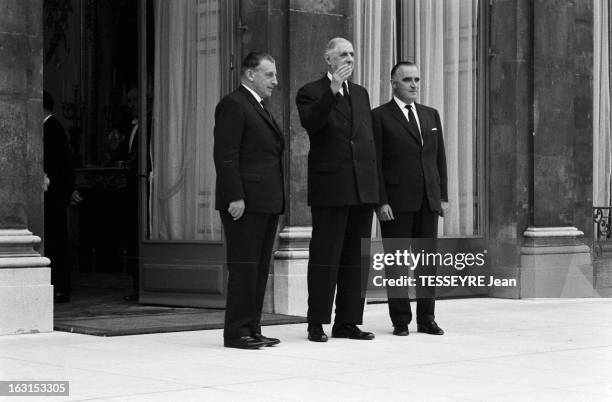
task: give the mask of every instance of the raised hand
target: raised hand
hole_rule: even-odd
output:
[[[352,75],[353,71],[353,63],[348,63],[341,66],[332,74],[332,78],[330,87],[334,95],[341,89],[342,83],[346,80]]]

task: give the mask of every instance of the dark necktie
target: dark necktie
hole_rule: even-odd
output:
[[[346,82],[345,80],[342,84],[343,94],[344,97],[348,99],[350,95],[349,96],[348,87]]]
[[[415,114],[413,114],[411,105],[406,105],[405,108],[407,109],[408,113],[407,112],[409,122],[409,126],[418,134],[422,145],[424,144],[422,135],[418,125],[416,122],[416,118]]]
[[[337,92],[336,96],[338,100],[338,106],[339,110],[343,113],[348,120],[351,120],[352,110],[350,99],[346,82],[343,82],[341,86],[342,90]]]
[[[262,101],[261,99],[260,104],[265,112],[266,112],[267,116],[271,119],[269,120],[273,120],[271,114],[265,106],[264,103],[263,99]]]

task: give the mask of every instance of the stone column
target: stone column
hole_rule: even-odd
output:
[[[308,294],[307,285],[308,248],[312,232],[310,208],[307,204],[307,157],[309,149],[309,142],[307,134],[300,124],[295,98],[300,87],[323,76],[327,69],[323,56],[324,47],[331,38],[340,36],[351,40],[352,20],[352,2],[341,1],[316,2],[304,0],[293,0],[289,2],[288,19],[288,32],[290,45],[288,49],[288,78],[290,86],[288,90],[289,126],[288,171],[290,175],[288,185],[289,202],[285,225],[279,237],[279,250],[275,255],[275,273],[278,284],[275,288],[275,310],[280,313],[300,315],[306,315]]]
[[[532,171],[533,195],[532,224],[524,233],[525,240],[521,252],[521,297],[581,297],[594,295],[593,285],[593,269],[590,256],[590,249],[582,238],[592,236],[592,77],[593,55],[593,12],[591,0],[538,0],[533,3],[533,162]]]
[[[33,249],[41,241],[29,231],[28,227],[42,234],[43,191],[42,152],[42,2],[35,0],[0,0],[0,315],[0,334],[47,332],[53,329],[53,294],[50,279],[49,261]]]
[[[520,275],[520,249],[523,231],[529,224],[530,165],[531,139],[530,126],[531,102],[531,37],[530,30],[531,0],[497,0],[490,5],[490,30],[491,34],[488,45],[488,127],[486,152],[488,157],[487,181],[489,236],[489,258],[491,274],[496,277],[518,279]],[[490,296],[500,297],[518,298],[520,289],[516,287],[490,288]]]
[[[286,142],[285,159],[285,173],[287,192],[286,212],[281,221],[278,248],[275,254],[272,276],[269,281],[269,288],[274,289],[267,297],[266,308],[277,313],[305,315],[307,306],[307,286],[306,277],[308,258],[308,248],[311,232],[311,222],[310,209],[307,205],[307,157],[309,146],[307,134],[300,124],[295,102],[295,97],[299,88],[306,83],[319,78],[327,71],[323,56],[324,47],[331,37],[342,36],[351,40],[352,20],[351,22],[352,2],[339,0],[320,2],[305,0],[257,0],[242,3],[241,21],[246,27],[242,42],[243,54],[251,50],[267,51],[275,57],[279,76],[279,84],[271,100],[271,112],[281,120]]]
[[[592,237],[592,103],[593,27],[592,0],[495,0],[490,6],[489,81],[488,171],[490,263],[493,276],[519,279],[520,286],[513,288],[492,288],[490,294],[497,297],[573,297],[594,295],[592,283],[593,274],[587,238]]]

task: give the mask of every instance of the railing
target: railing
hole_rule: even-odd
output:
[[[593,220],[594,224],[593,237],[593,247],[592,249],[597,257],[603,256],[604,252],[612,253],[612,207],[608,206],[609,207],[593,206]]]

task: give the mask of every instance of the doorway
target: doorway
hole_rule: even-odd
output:
[[[56,310],[82,310],[89,304],[101,305],[114,302],[123,303],[123,296],[132,294],[132,279],[128,265],[128,243],[137,233],[137,227],[130,218],[133,209],[129,202],[127,162],[127,148],[134,111],[130,94],[137,94],[138,76],[138,11],[136,2],[127,0],[111,1],[61,1],[45,0],[43,4],[44,58],[43,87],[55,100],[54,115],[63,126],[70,144],[72,166],[75,172],[75,188],[83,199],[80,203],[68,206],[69,255],[72,267],[71,284],[71,302],[56,305]]]
[[[199,307],[224,307],[226,274],[223,262],[224,248],[223,237],[214,207],[214,169],[210,165],[212,150],[212,112],[221,95],[234,86],[238,77],[233,58],[238,53],[236,35],[237,1],[220,1],[98,0],[44,1],[44,88],[56,98],[56,115],[64,127],[71,145],[76,187],[83,198],[81,204],[69,206],[69,227],[72,262],[72,301],[56,306],[56,311],[72,315],[96,305],[116,304],[119,309],[129,303],[122,298],[136,292],[139,303]],[[195,29],[190,48],[184,46],[182,54],[193,59],[177,59],[178,44],[188,38],[177,37],[175,28],[190,25]],[[168,95],[182,88],[182,107],[176,110],[176,99],[169,101]],[[181,78],[174,73],[185,72]]]

